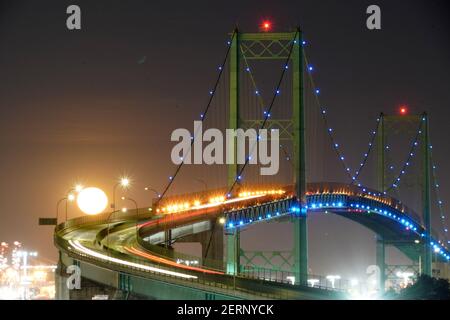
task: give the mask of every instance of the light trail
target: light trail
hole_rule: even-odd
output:
[[[162,263],[179,268],[194,271],[205,273],[212,274],[224,275],[224,273],[222,272],[196,267],[189,266],[177,263],[173,261],[163,258],[144,252],[133,247],[129,248],[130,247],[124,247],[125,250],[131,253],[148,259],[153,261]]]
[[[136,263],[108,256],[95,251],[89,249],[80,244],[78,240],[74,241],[69,239],[69,243],[77,250],[87,255],[101,259],[107,261],[127,266],[141,269],[157,273],[174,276],[186,279],[197,279],[197,276],[190,275],[182,273],[158,268]]]
[[[195,210],[206,209],[216,207],[223,205],[234,203],[242,201],[263,197],[267,194],[260,194],[258,195],[253,195],[244,197],[240,197],[226,200],[212,203],[202,204],[192,206],[183,208],[183,207],[172,210],[166,210],[170,213],[175,213],[188,211]],[[171,207],[170,205],[167,207]],[[160,210],[163,211],[164,213],[164,210]],[[161,209],[156,209],[159,210]]]

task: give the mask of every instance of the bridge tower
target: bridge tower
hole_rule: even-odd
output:
[[[266,128],[270,128],[275,125],[286,135],[279,140],[291,140],[293,147],[293,158],[294,162],[293,179],[296,194],[302,208],[306,206],[305,143],[305,123],[303,93],[303,75],[304,69],[302,43],[302,32],[298,27],[295,31],[276,33],[271,32],[251,33],[241,33],[236,29],[231,44],[230,52],[229,115],[229,129],[235,129],[240,128],[244,129],[251,128],[257,128],[262,122],[261,120],[243,119],[238,115],[240,110],[239,99],[240,88],[239,79],[241,67],[240,62],[242,58],[249,60],[263,60],[267,61],[280,60],[287,61],[288,57],[292,70],[292,116],[288,119],[279,119],[273,120],[269,119],[266,123]],[[297,283],[307,284],[308,262],[307,227],[306,213],[298,217],[292,218],[294,233],[293,255],[294,259],[293,271]],[[231,233],[226,235],[227,248],[226,263],[228,273],[234,274],[239,273],[240,263],[240,245],[239,228],[235,228]],[[231,163],[228,167],[228,185],[230,186],[234,183],[239,171],[238,165]],[[235,148],[234,154],[236,158],[237,153]],[[273,50],[274,46],[280,50]],[[254,49],[257,46],[259,50]]]
[[[430,191],[430,159],[429,146],[428,123],[428,115],[424,113],[420,115],[380,115],[380,126],[377,135],[377,189],[381,191],[388,189],[388,176],[386,170],[386,158],[385,154],[386,146],[386,137],[388,134],[388,127],[393,127],[394,124],[403,123],[421,123],[421,138],[420,143],[422,147],[421,152],[422,172],[420,176],[422,197],[422,217],[424,226],[427,231],[422,241],[419,256],[420,273],[431,276],[432,274],[432,260],[431,233]],[[381,290],[384,290],[386,275],[393,266],[387,266],[385,259],[385,247],[389,245],[399,245],[399,243],[394,243],[388,239],[386,239],[381,235],[377,235],[376,263],[380,269],[380,284]],[[414,243],[402,243],[401,246],[406,246],[413,250],[418,246]]]

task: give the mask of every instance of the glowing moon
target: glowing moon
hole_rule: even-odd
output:
[[[78,195],[77,199],[77,203],[80,210],[89,215],[93,215],[98,214],[102,212],[106,209],[108,203],[108,199],[105,193],[101,189],[94,187],[89,187],[83,189]]]

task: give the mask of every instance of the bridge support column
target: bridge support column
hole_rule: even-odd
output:
[[[384,293],[385,292],[386,272],[385,251],[385,243],[382,237],[381,236],[377,236],[376,249],[376,264],[378,267],[380,272],[379,283],[380,293]]]
[[[294,160],[294,175],[295,191],[302,213],[306,205],[306,184],[305,129],[305,122],[303,92],[303,73],[304,69],[302,49],[302,37],[301,30],[297,29],[295,41],[293,45],[292,54],[293,78],[292,77],[293,87],[293,138]],[[295,276],[296,283],[307,285],[308,263],[307,224],[306,215],[298,217],[295,217],[293,222],[294,226],[294,268],[293,272]]]
[[[236,228],[226,235],[225,233],[227,245],[226,252],[226,273],[235,275],[239,274],[240,270],[240,231]]]
[[[212,230],[199,234],[202,249],[203,265],[216,269],[223,270],[224,264],[224,236],[223,225],[218,223],[214,222],[215,224]]]
[[[307,285],[308,275],[308,263],[307,265],[308,258],[307,235],[307,221],[305,216],[300,218],[294,218],[297,219],[293,222],[294,226],[294,257],[294,266],[295,282],[296,284]]]
[[[421,143],[422,145],[422,153],[423,157],[422,161],[423,171],[422,194],[423,214],[423,218],[426,231],[425,233],[424,242],[422,265],[422,273],[429,276],[432,276],[432,259],[431,236],[431,223],[430,200],[430,152],[429,141],[428,120],[428,116],[424,112],[422,121],[424,121],[422,139]]]
[[[172,236],[171,229],[169,229],[164,231],[164,243],[166,248],[170,247],[172,243]]]

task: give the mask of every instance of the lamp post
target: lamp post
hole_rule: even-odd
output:
[[[310,285],[311,287],[315,287],[316,284],[320,282],[320,280],[318,279],[308,279],[307,281]]]
[[[134,206],[135,204],[136,216],[136,226],[135,224],[136,230],[136,238],[138,235],[137,236],[138,228],[138,220],[139,216],[138,205],[137,203],[134,199],[126,197],[122,197],[122,200],[127,200],[133,202]]]
[[[330,281],[333,289],[335,288],[335,281],[340,279],[342,278],[338,275],[329,275],[325,278]]]
[[[81,184],[77,184],[72,188],[68,190],[65,197],[57,201],[57,215],[56,217],[58,221],[58,209],[60,202],[64,201],[65,200],[66,201],[65,206],[65,221],[69,220],[68,219],[68,202],[71,202],[75,200],[76,199],[76,195],[75,197],[74,192],[78,193],[82,191],[83,187]]]
[[[113,187],[113,201],[111,204],[112,211],[111,212],[108,216],[107,219],[107,245],[109,250],[109,240],[110,224],[110,220],[112,216],[116,211],[115,207],[116,209],[115,195],[117,187],[120,186],[123,188],[127,188],[130,184],[130,180],[126,177],[122,177],[119,182],[116,183]]]
[[[149,186],[147,186],[143,189],[146,191],[151,191],[155,194],[158,199],[161,198],[161,195],[156,189]],[[152,211],[153,203],[153,202],[152,200],[152,204],[149,208],[149,211]]]
[[[119,185],[123,188],[127,188],[129,186],[130,182],[130,180],[126,177],[122,177],[119,182],[116,183],[113,187],[113,201],[111,205],[112,211],[113,212],[115,211],[116,205],[115,199],[116,189]]]
[[[57,201],[56,208],[56,225],[58,225],[59,210],[59,206],[62,201],[67,201],[67,197],[64,197],[62,198]]]
[[[161,196],[161,194],[155,189],[151,187],[148,186],[143,189],[146,191],[152,191],[159,199]]]

